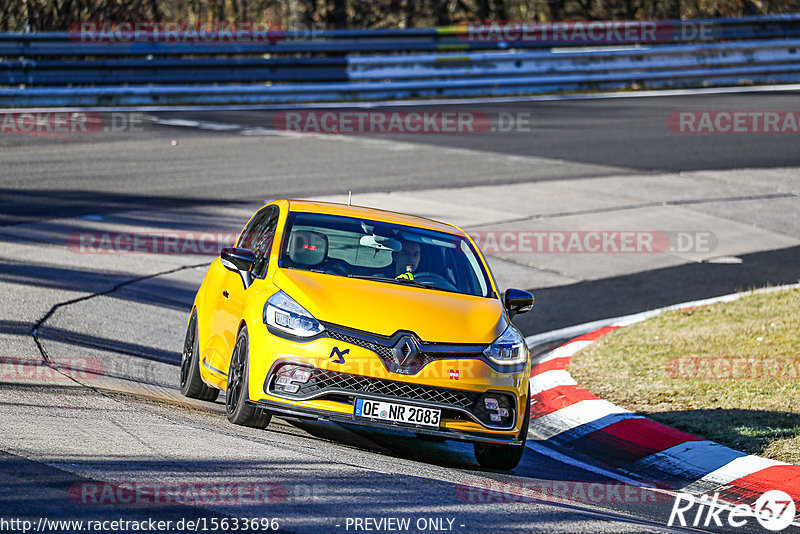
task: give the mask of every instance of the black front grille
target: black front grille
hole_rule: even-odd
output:
[[[357,375],[322,369],[314,369],[310,380],[306,383],[301,385],[299,391],[292,396],[303,398],[334,390],[349,392],[371,394],[402,399],[434,403],[467,409],[471,409],[482,398],[480,393],[406,383]]]
[[[387,370],[403,374],[416,374],[428,363],[434,359],[429,355],[421,352],[412,358],[408,359],[402,367],[395,361],[391,346],[385,345],[362,339],[339,332],[329,331],[328,335],[334,339],[349,343],[366,348],[376,353],[380,358]]]
[[[432,361],[439,359],[470,358],[481,358],[482,352],[441,351],[441,347],[438,351],[425,350],[425,344],[420,344],[421,352],[405,361],[403,365],[399,365],[394,357],[392,346],[397,341],[389,338],[381,338],[371,335],[365,335],[365,337],[374,337],[373,341],[342,332],[341,326],[334,329],[329,327],[326,334],[333,339],[365,348],[374,352],[378,355],[386,368],[391,372],[410,375],[416,374],[426,365]]]
[[[451,359],[466,358],[481,359],[483,355],[481,352],[424,352],[425,356],[431,360],[442,359]]]
[[[405,401],[418,401],[466,410],[487,426],[500,427],[510,427],[514,420],[515,406],[514,397],[508,394],[491,392],[481,393],[408,383],[344,373],[326,369],[313,368],[308,382],[299,385],[299,391],[289,394],[268,377],[269,393],[284,397],[301,399],[322,397],[352,403],[352,398],[343,399],[341,394],[356,396],[360,394],[375,395]],[[510,415],[501,422],[491,422],[485,403],[485,397],[496,398],[500,407],[508,409]],[[451,415],[457,417],[454,411]]]

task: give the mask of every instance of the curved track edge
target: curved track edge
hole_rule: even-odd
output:
[[[796,502],[800,502],[800,466],[747,454],[671,428],[617,406],[593,394],[578,384],[566,369],[575,354],[606,334],[672,309],[687,309],[722,302],[730,302],[752,294],[796,288],[800,283],[726,295],[700,301],[688,302],[632,315],[608,319],[529,337],[527,341],[532,349],[568,335],[577,335],[562,345],[534,356],[530,381],[532,401],[529,437],[549,447],[627,477],[671,491],[697,495],[718,493],[720,501],[731,505],[746,504],[751,505],[766,491],[778,489],[790,495]]]

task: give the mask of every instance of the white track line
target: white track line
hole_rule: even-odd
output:
[[[740,452],[707,440],[697,440],[683,442],[646,457],[626,467],[626,471],[635,473],[654,471],[672,473],[683,478],[696,480],[709,474],[709,460],[722,456],[729,458],[728,463],[735,458],[745,456]]]
[[[685,488],[686,491],[700,491],[710,486],[716,487],[728,484],[736,480],[750,475],[767,468],[780,465],[790,465],[785,463],[757,456],[749,455],[735,459],[714,471],[707,474]]]
[[[572,376],[565,370],[553,370],[535,375],[530,378],[530,391],[531,395],[536,395],[544,391],[560,386],[574,386],[578,385]]]
[[[534,359],[534,364],[541,364],[556,359],[570,357],[578,352],[592,343],[592,340],[583,340],[579,341],[572,341]]]
[[[622,419],[627,419],[634,414],[607,401],[599,399],[584,400],[543,416],[536,418],[535,423],[536,431],[530,436],[540,440],[546,440],[585,425],[584,434],[603,428],[617,421],[615,416],[622,415]]]

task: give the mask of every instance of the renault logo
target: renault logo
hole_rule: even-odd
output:
[[[416,340],[410,336],[402,336],[392,349],[393,358],[399,366],[404,366],[406,362],[414,358],[420,352],[420,348]]]

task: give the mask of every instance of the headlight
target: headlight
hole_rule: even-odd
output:
[[[269,298],[265,304],[263,315],[264,323],[276,329],[291,335],[301,337],[311,337],[323,331],[324,327],[304,308],[282,291],[278,292]]]
[[[484,354],[494,363],[505,366],[510,365],[518,365],[526,362],[528,357],[528,350],[525,340],[518,330],[513,325],[509,325],[503,333],[489,346],[484,350]]]

